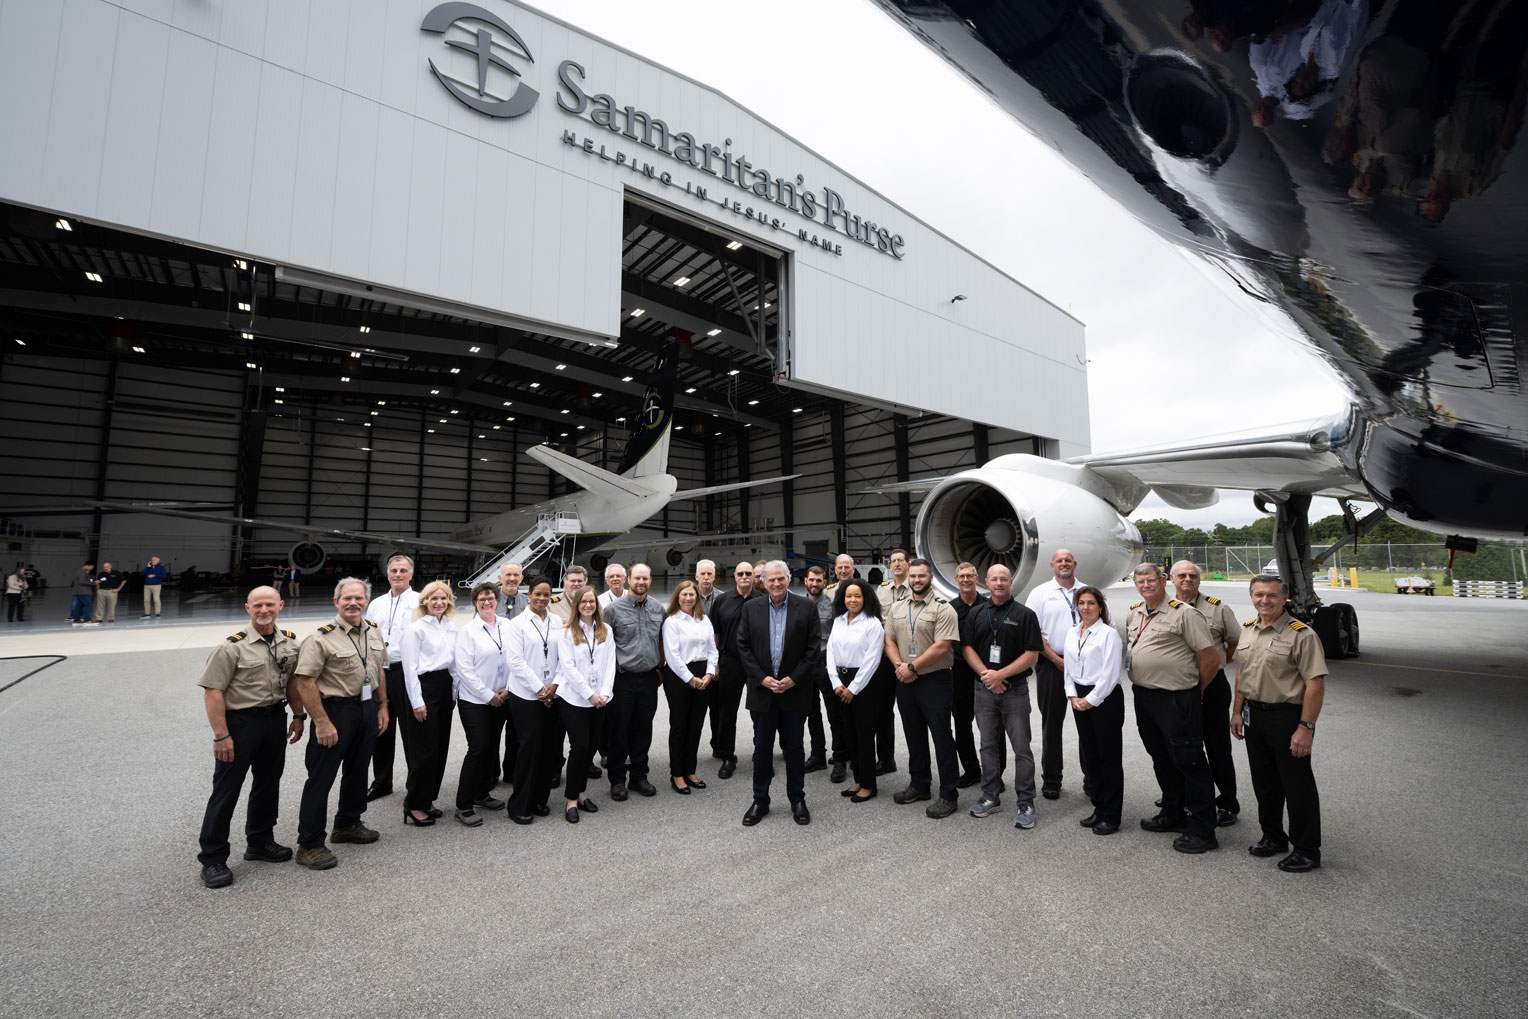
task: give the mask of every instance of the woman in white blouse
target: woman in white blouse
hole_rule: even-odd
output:
[[[536,816],[549,816],[548,800],[561,749],[561,728],[555,703],[558,682],[559,642],[563,621],[560,615],[549,610],[552,594],[551,581],[537,577],[527,585],[528,607],[511,622],[505,650],[508,664],[508,706],[517,742],[512,793],[507,804],[510,819],[518,824],[531,824]]]
[[[443,814],[433,803],[439,792],[450,745],[453,711],[453,678],[449,670],[453,664],[458,633],[454,618],[454,598],[448,584],[436,580],[422,590],[410,624],[402,636],[401,658],[405,690],[411,711],[399,711],[400,730],[408,769],[404,807],[404,825],[429,826]]]
[[[498,737],[507,716],[506,702],[508,674],[505,647],[511,623],[497,615],[498,587],[493,583],[482,583],[473,589],[472,600],[476,614],[470,621],[459,626],[452,669],[460,717],[468,746],[461,768],[456,799],[456,818],[466,826],[478,826],[484,820],[474,807],[492,810],[504,809],[504,802],[489,795],[498,771]]]
[[[596,813],[599,807],[585,795],[595,746],[604,716],[604,708],[613,694],[616,656],[613,635],[602,619],[599,597],[593,589],[586,587],[578,594],[571,622],[558,634],[558,681],[557,693],[559,714],[569,744],[565,790],[565,821],[578,824],[580,812]]]
[[[851,722],[849,748],[855,784],[840,793],[854,803],[863,803],[877,795],[875,739],[879,707],[890,694],[884,678],[877,682],[876,676],[884,651],[884,634],[879,599],[866,582],[853,578],[838,585],[833,604],[833,622],[826,650],[827,678],[833,694],[848,707]]]
[[[1095,587],[1083,586],[1074,595],[1074,607],[1081,621],[1068,632],[1063,659],[1065,692],[1071,703],[1078,733],[1083,769],[1091,781],[1093,813],[1079,822],[1101,836],[1119,831],[1123,798],[1122,733],[1124,718],[1124,698],[1120,683],[1123,651],[1120,636],[1111,624],[1104,594]]]
[[[669,749],[672,789],[687,796],[692,788],[703,789],[707,785],[697,777],[699,743],[708,704],[707,689],[716,675],[718,654],[713,626],[699,600],[698,588],[693,581],[685,580],[676,587],[669,601],[662,629],[663,666],[662,679],[669,710]]]

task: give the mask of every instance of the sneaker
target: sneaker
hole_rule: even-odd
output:
[[[1015,816],[1015,827],[1022,829],[1032,829],[1036,822],[1036,813],[1033,804],[1020,804]]]
[[[926,816],[932,819],[942,819],[954,813],[957,808],[957,803],[952,800],[945,799],[941,797],[929,805],[925,811]]]
[[[356,824],[343,828],[337,829],[331,833],[330,841],[337,843],[369,844],[378,841],[380,837],[380,833],[361,824]]]
[[[315,870],[329,869],[337,865],[338,859],[325,845],[315,848],[299,847],[296,856],[296,861],[298,865]]]
[[[896,804],[905,804],[932,799],[929,790],[910,786],[905,789],[894,794],[893,799]]]
[[[505,808],[505,802],[490,795],[481,798],[475,801],[475,805],[484,809],[497,811]]]
[[[143,619],[147,619],[151,618],[150,614],[145,613],[139,618]]]
[[[281,863],[290,860],[293,855],[291,848],[270,841],[260,845],[249,845],[244,854],[243,858],[247,861],[274,863]]]
[[[225,887],[232,884],[234,879],[230,869],[223,863],[215,863],[204,866],[201,871],[201,879],[206,887],[213,889]]]
[[[459,822],[466,826],[473,827],[482,825],[484,818],[469,807],[468,809],[457,810],[454,815]]]
[[[997,810],[1000,805],[999,801],[983,797],[976,805],[971,808],[969,812],[972,817],[980,818],[989,816]]]

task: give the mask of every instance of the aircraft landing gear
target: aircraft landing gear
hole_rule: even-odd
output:
[[[1331,660],[1359,655],[1359,626],[1356,611],[1349,603],[1323,604],[1314,589],[1313,571],[1342,546],[1356,540],[1384,518],[1384,511],[1378,508],[1360,520],[1345,500],[1342,505],[1349,532],[1318,556],[1312,553],[1308,518],[1311,496],[1302,494],[1273,496],[1260,492],[1254,502],[1266,512],[1266,502],[1274,502],[1275,524],[1275,551],[1281,577],[1288,592],[1287,611],[1312,627],[1322,641],[1324,654]]]

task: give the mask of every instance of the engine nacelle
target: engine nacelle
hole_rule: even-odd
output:
[[[310,574],[320,569],[325,563],[327,556],[326,549],[318,543],[309,541],[303,541],[292,546],[289,552],[288,562],[294,566],[304,574]]]
[[[1021,600],[1035,587],[1051,579],[1048,562],[1055,549],[1068,548],[1077,559],[1079,579],[1106,588],[1139,564],[1144,548],[1137,528],[1118,512],[1109,497],[1116,494],[1108,483],[1085,468],[1024,454],[1010,454],[945,479],[924,498],[916,526],[916,548],[933,566],[935,589],[946,598],[958,596],[953,576],[960,561],[973,562],[983,585],[988,567],[999,562],[1013,573],[1013,596]]]

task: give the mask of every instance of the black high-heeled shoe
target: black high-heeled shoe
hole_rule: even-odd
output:
[[[861,796],[858,792],[849,798],[849,803],[863,803],[875,798],[878,794],[878,790],[871,790],[868,795]],[[866,790],[860,790],[861,793]]]
[[[689,788],[696,789],[703,789],[707,788],[707,784],[703,781],[695,777],[687,776],[686,780]]]
[[[690,788],[687,786],[679,786],[677,778],[671,776],[671,788],[677,793],[684,795],[690,795]]]
[[[435,818],[437,819],[442,817],[444,812],[440,808],[431,807],[426,812],[431,818]]]
[[[435,825],[436,821],[434,817],[429,817],[423,820],[416,818],[410,809],[405,808],[403,813],[405,826],[411,825],[423,827]]]

